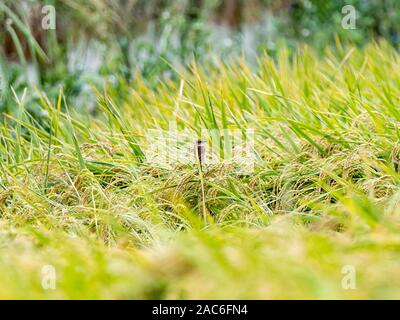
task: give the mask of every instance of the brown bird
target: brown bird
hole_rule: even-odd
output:
[[[195,144],[195,155],[196,161],[198,161],[200,165],[201,170],[205,159],[205,141],[199,140],[197,140]]]

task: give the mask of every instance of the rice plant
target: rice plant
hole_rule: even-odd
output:
[[[80,105],[70,105],[61,87],[54,102],[41,90],[36,90],[38,119],[25,108],[25,95],[11,91],[16,112],[5,115],[0,127],[0,211],[1,217],[0,298],[174,298],[179,299],[202,298],[398,298],[400,284],[399,189],[400,85],[399,54],[385,42],[367,45],[364,49],[339,46],[325,51],[321,58],[310,47],[299,47],[295,53],[281,47],[275,60],[266,54],[258,56],[257,67],[252,67],[242,58],[228,64],[218,60],[211,65],[192,63],[190,67],[175,68],[176,78],[150,87],[138,74],[130,85],[116,90],[110,85],[93,89],[97,97],[94,115]],[[225,156],[231,148],[227,135],[233,132],[252,142],[245,161]],[[350,284],[346,282],[346,270],[353,270],[355,277]],[[201,143],[201,162],[194,152],[198,139]]]

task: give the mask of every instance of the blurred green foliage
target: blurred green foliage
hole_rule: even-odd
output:
[[[338,0],[334,1],[314,0],[301,0],[299,1],[294,1],[289,14],[288,24],[290,27],[284,29],[291,31],[288,35],[294,38],[307,38],[307,42],[318,47],[331,41],[333,33],[337,33],[341,39],[358,45],[362,45],[374,38],[379,37],[383,37],[390,41],[393,45],[398,45],[399,41],[400,23],[400,2],[395,0]],[[346,30],[341,27],[341,21],[343,17],[342,8],[347,5],[352,5],[356,10],[356,30]]]
[[[47,92],[49,97],[55,97],[61,85],[66,95],[83,108],[90,108],[93,98],[88,89],[89,84],[100,85],[106,82],[117,88],[133,80],[138,72],[154,87],[161,81],[178,76],[172,66],[189,65],[195,58],[198,63],[212,65],[217,57],[226,61],[243,53],[250,62],[255,62],[257,55],[264,51],[274,56],[281,42],[293,49],[298,43],[305,42],[322,51],[326,46],[333,43],[336,35],[341,42],[362,45],[378,37],[383,37],[395,46],[399,44],[400,2],[396,0],[340,0],[336,1],[306,0],[273,1],[269,0],[174,0],[129,0],[125,1],[113,0],[29,0],[22,1],[4,0],[0,7],[0,42],[0,65],[1,83],[0,110],[11,113],[14,104],[10,86],[20,95],[25,88],[35,86]],[[46,4],[53,5],[57,11],[57,30],[41,30],[40,23],[42,16],[41,8]],[[344,30],[341,25],[343,5],[354,5],[357,11],[356,30]],[[34,94],[27,94],[26,103],[33,106],[37,100]],[[98,61],[94,67],[88,67],[93,61]]]

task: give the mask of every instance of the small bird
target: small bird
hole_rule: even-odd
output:
[[[200,168],[201,170],[205,159],[205,141],[199,140],[197,140],[195,144],[195,155],[196,161],[198,161],[200,165]]]
[[[205,190],[203,176],[203,172],[202,168],[205,158],[205,141],[199,140],[197,140],[195,144],[195,157],[196,161],[199,165],[199,177],[201,188],[201,194],[199,194],[199,203],[201,203],[201,205],[199,205],[200,213],[203,217],[204,222],[206,225],[207,221],[207,212],[205,196]]]

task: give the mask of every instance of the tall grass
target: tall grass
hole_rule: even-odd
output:
[[[322,59],[306,46],[293,55],[282,47],[276,62],[267,55],[260,56],[255,71],[242,59],[230,64],[218,62],[216,67],[192,65],[189,69],[176,70],[180,80],[161,83],[156,89],[150,89],[138,75],[131,85],[116,91],[111,86],[96,90],[98,99],[95,117],[76,106],[69,106],[61,89],[57,101],[50,101],[43,92],[38,91],[40,119],[35,119],[25,109],[23,96],[15,95],[16,115],[6,115],[0,127],[1,180],[0,205],[1,219],[0,298],[396,298],[399,293],[400,240],[399,235],[399,99],[400,95],[399,56],[390,46],[383,43],[369,45],[364,49],[327,49]],[[250,129],[254,129],[254,166],[251,172],[241,172],[243,164],[230,161],[205,162],[200,170],[193,152],[194,143],[205,128],[207,132],[229,129],[245,133]],[[180,153],[190,155],[167,165],[154,160],[154,142],[148,133],[152,130],[169,130],[172,120],[186,143],[177,143],[175,147]],[[46,265],[53,265],[57,273],[57,289],[43,290],[41,270]],[[342,267],[353,265],[357,273],[357,289],[345,290],[342,286]],[[211,143],[211,134],[202,138]]]

